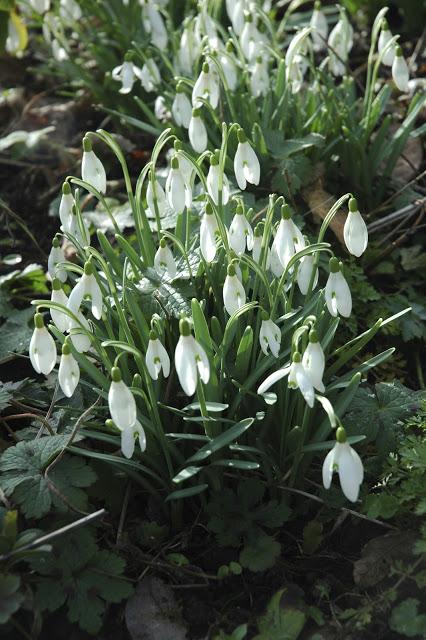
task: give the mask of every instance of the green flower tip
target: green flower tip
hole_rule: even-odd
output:
[[[182,318],[179,322],[179,329],[181,336],[188,337],[191,333],[191,331],[190,324],[187,318]]]
[[[320,0],[316,0],[314,4],[314,8],[317,12],[318,11],[321,9],[321,4]]]
[[[57,248],[61,247],[60,246],[60,241],[58,236],[56,234],[52,241],[52,247]]]
[[[192,116],[193,118],[200,117],[201,115],[201,109],[199,108],[194,108],[192,111]]]
[[[149,339],[153,341],[157,339],[157,336],[154,330],[151,330],[149,334]]]
[[[264,310],[262,310],[261,315],[261,317],[262,321],[266,321],[270,319],[270,317],[268,313]]]
[[[232,263],[228,266],[227,271],[227,275],[232,277],[236,275],[236,271],[235,267]]]
[[[125,62],[132,62],[133,58],[133,52],[130,51],[125,54],[124,59]]]
[[[92,150],[92,143],[89,137],[86,135],[83,139],[83,148],[84,152],[91,152]]]
[[[183,82],[179,80],[177,83],[176,88],[176,92],[179,93],[184,93],[184,84]]]
[[[386,19],[384,18],[383,17],[381,27],[383,31],[387,31],[389,30],[389,26]]]
[[[69,182],[65,181],[62,186],[62,191],[63,195],[67,195],[71,194],[71,188]]]
[[[206,62],[204,62],[202,68],[203,73],[207,74],[208,72],[209,74],[209,64]]]
[[[116,427],[114,421],[111,419],[109,418],[105,420],[105,426],[109,429],[115,429]]]
[[[242,128],[240,128],[237,133],[238,141],[241,144],[246,142],[247,140],[246,134]]]
[[[119,368],[119,367],[114,366],[111,370],[111,375],[112,381],[117,383],[121,381],[122,379],[121,372]]]
[[[77,207],[75,203],[72,206],[71,211],[72,215],[76,216],[77,214]]]
[[[293,357],[292,359],[293,363],[299,363],[302,361],[302,357],[300,353],[301,352],[296,351],[295,353],[294,351]]]
[[[309,334],[309,342],[314,343],[318,343],[319,341],[317,333],[314,329],[312,329]]]
[[[253,17],[251,13],[247,12],[245,12],[244,18],[245,22],[251,23],[253,21]]]
[[[93,275],[94,270],[92,261],[90,260],[88,260],[84,265],[84,274],[88,276]]]
[[[70,355],[71,353],[71,348],[69,343],[67,340],[63,343],[62,348],[62,354],[65,355]]]
[[[287,220],[291,219],[291,213],[290,208],[288,204],[284,204],[281,208],[281,213],[282,219]]]
[[[336,257],[332,257],[329,262],[329,266],[331,274],[332,273],[336,273],[340,271],[340,265],[339,261]]]
[[[357,212],[358,210],[357,200],[353,197],[349,199],[349,211],[352,212]]]
[[[244,209],[242,204],[238,204],[236,208],[236,215],[243,215],[244,213]]]
[[[207,202],[205,207],[205,211],[206,215],[213,215],[213,208],[210,202]]]
[[[34,316],[34,322],[35,328],[40,329],[44,328],[44,321],[43,316],[42,314],[37,312]]]
[[[174,156],[171,161],[171,168],[176,170],[179,169],[179,161],[177,157],[175,156]]]
[[[216,166],[219,164],[219,160],[215,152],[210,155],[210,165],[212,166]]]
[[[229,53],[233,53],[234,49],[233,44],[231,40],[228,40],[226,44],[226,51]]]
[[[344,428],[339,426],[336,432],[336,440],[337,442],[342,444],[346,442],[347,440],[346,432]]]
[[[58,291],[62,289],[62,285],[59,279],[58,278],[54,278],[52,281],[52,290]]]
[[[160,247],[164,249],[166,246],[167,245],[166,240],[163,236],[160,240]]]
[[[135,373],[133,377],[132,386],[137,387],[141,387],[142,385],[142,378],[140,374],[139,373]]]
[[[254,236],[260,238],[258,237],[262,237],[263,232],[263,228],[261,223],[260,223],[255,227],[254,232]]]
[[[402,49],[401,46],[397,45],[395,49],[395,55],[398,57],[402,57],[403,55]]]
[[[260,64],[261,63],[262,63],[263,58],[261,57],[263,56],[257,56],[256,59],[256,63]]]
[[[174,148],[176,152],[178,152],[182,150],[182,142],[179,140],[175,140],[174,144]]]

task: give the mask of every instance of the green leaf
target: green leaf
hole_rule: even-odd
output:
[[[258,620],[259,635],[255,636],[254,640],[297,640],[306,623],[306,614],[302,610],[295,607],[293,594],[287,594],[287,589],[280,589],[272,598],[268,605],[266,613]]]
[[[189,488],[175,491],[171,493],[166,497],[166,501],[181,499],[194,496],[199,494],[203,492],[208,488],[208,484],[201,484]]]
[[[190,317],[191,311],[191,305],[189,299],[193,297],[194,293],[193,288],[188,283],[177,280],[170,282],[165,279],[160,278],[156,271],[152,268],[147,268],[144,273],[142,280],[138,283],[136,287],[140,293],[140,304],[146,315],[152,315],[156,313],[163,317],[167,317],[172,316],[176,318],[180,318],[182,314]]]
[[[194,462],[200,461],[205,459],[220,449],[228,445],[242,435],[254,422],[254,418],[246,418],[233,426],[201,448],[198,452],[189,458],[189,461]]]
[[[426,636],[426,614],[419,614],[418,609],[420,604],[419,600],[412,598],[407,598],[407,599],[398,604],[392,611],[389,623],[389,627],[394,631],[410,638],[417,636],[424,637]]]
[[[244,546],[239,556],[239,561],[242,566],[249,569],[254,572],[260,572],[273,567],[281,552],[281,545],[273,537],[266,534],[262,534],[251,539]]]
[[[19,591],[20,585],[20,577],[15,575],[9,574],[5,575],[0,573],[0,624],[6,624],[12,615],[19,609],[25,598],[24,594]]]
[[[33,309],[26,309],[22,311],[15,311],[12,317],[7,320],[1,327],[0,338],[0,364],[13,359],[15,354],[19,354],[27,352],[32,334],[34,329],[28,325],[29,320],[33,315]]]

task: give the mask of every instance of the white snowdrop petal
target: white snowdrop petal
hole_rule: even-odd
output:
[[[136,403],[133,395],[130,390],[124,382],[121,380],[118,382],[112,381],[110,387],[108,395],[109,410],[112,418],[117,427],[122,430],[132,428],[136,420]]]
[[[272,385],[289,374],[291,366],[288,365],[283,368],[279,369],[268,376],[260,386],[258,387],[257,392],[260,395],[266,393]]]
[[[58,372],[58,381],[62,390],[66,397],[71,397],[73,394],[78,384],[80,376],[80,371],[79,366],[72,354],[62,354]]]

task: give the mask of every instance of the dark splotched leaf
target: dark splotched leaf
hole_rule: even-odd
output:
[[[190,315],[191,309],[190,301],[194,295],[195,291],[192,285],[186,281],[178,280],[171,281],[166,278],[161,278],[153,268],[149,268],[145,270],[144,276],[136,286],[140,294],[140,302],[145,314],[150,315],[156,313],[163,317],[172,317],[179,318],[181,314]]]

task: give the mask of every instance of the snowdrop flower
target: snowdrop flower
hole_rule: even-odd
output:
[[[43,315],[37,312],[34,317],[35,328],[30,341],[29,352],[30,360],[33,367],[37,373],[42,373],[47,376],[53,369],[56,363],[57,354],[55,342],[53,338],[44,325]]]
[[[408,82],[409,80],[409,72],[407,64],[403,56],[401,47],[397,46],[395,50],[395,57],[392,66],[392,77],[397,88],[402,92],[408,92],[409,88]]]
[[[293,359],[289,371],[288,384],[289,388],[299,389],[309,407],[313,408],[315,396],[314,391],[314,387],[310,375],[305,369],[302,363],[302,358],[300,352],[295,352],[293,355]]]
[[[256,58],[256,62],[251,72],[250,85],[252,95],[256,98],[260,96],[266,96],[269,90],[269,77],[266,58],[260,56]]]
[[[177,125],[188,129],[190,122],[192,114],[192,108],[191,103],[189,99],[185,93],[183,84],[179,82],[176,88],[176,94],[172,106],[172,114],[175,121]]]
[[[368,232],[366,224],[359,212],[357,202],[355,198],[351,198],[349,201],[349,211],[344,226],[344,240],[349,253],[357,257],[360,257],[366,249],[368,242]]]
[[[63,62],[69,59],[68,53],[65,49],[55,37],[51,42],[51,46],[52,54],[54,58],[57,62]]]
[[[171,280],[175,277],[177,272],[176,265],[173,255],[170,249],[167,245],[165,238],[161,238],[159,247],[154,257],[154,266],[158,274],[161,276],[165,273]]]
[[[146,195],[147,207],[151,215],[155,217],[156,211],[160,218],[165,215],[166,205],[166,196],[164,191],[162,187],[156,178],[152,176],[151,172],[148,184]]]
[[[247,5],[247,0],[229,0],[229,7],[227,7],[227,12],[232,24],[232,28],[237,36],[240,36],[244,28],[245,23],[244,12]]]
[[[258,264],[260,264],[261,253],[263,236],[262,225],[257,225],[254,231],[253,239],[252,256],[254,261]],[[268,246],[267,251],[266,263],[265,265],[266,269],[270,269],[271,257],[271,251]]]
[[[191,396],[195,393],[199,377],[204,384],[208,383],[210,376],[210,363],[204,350],[191,334],[190,322],[186,318],[182,318],[179,323],[180,335],[175,352],[175,365],[180,384],[186,395]]]
[[[168,41],[167,31],[162,17],[155,4],[149,0],[142,6],[142,19],[145,31],[150,35],[150,40],[152,44],[162,50],[166,49]]]
[[[213,109],[216,109],[219,101],[219,83],[217,74],[211,71],[208,62],[203,62],[202,70],[193,88],[192,97],[192,103],[195,108],[201,108],[203,103],[201,102],[200,97],[209,102]]]
[[[65,20],[71,20],[78,21],[82,16],[82,11],[78,3],[74,0],[60,0],[60,4],[59,11],[61,17]]]
[[[60,203],[59,208],[59,215],[61,222],[63,231],[68,232],[72,229],[74,216],[73,215],[74,198],[71,189],[69,182],[64,182],[62,188],[62,194]]]
[[[161,79],[160,73],[157,65],[154,60],[150,58],[144,64],[142,68],[138,74],[144,89],[147,93],[153,92],[160,83]]]
[[[339,427],[336,432],[336,442],[333,448],[327,455],[324,461],[322,469],[323,484],[326,490],[330,488],[334,471],[338,472],[342,491],[346,498],[352,502],[356,502],[358,498],[360,486],[362,483],[364,474],[362,462],[357,452],[351,447],[347,441],[346,433],[343,427]]]
[[[234,60],[234,55],[232,41],[229,41],[226,46],[226,52],[222,52],[219,56],[219,62],[225,77],[226,83],[230,91],[235,91],[238,83],[237,70]]]
[[[123,64],[116,67],[112,70],[111,75],[113,80],[121,82],[122,86],[119,91],[120,94],[126,94],[130,93],[137,77],[140,77],[141,70],[134,65],[132,61],[132,55],[128,52],[125,56]]]
[[[291,218],[291,213],[288,205],[286,204],[281,207],[281,218],[276,235],[273,242],[273,248],[276,252],[279,260],[284,270],[286,269],[291,258],[299,251],[305,247],[305,242],[302,234]]]
[[[182,144],[179,140],[175,140],[174,145],[175,155],[179,162],[179,168],[182,174],[185,183],[186,191],[186,205],[189,209],[192,203],[192,190],[193,178],[195,174],[194,166],[193,165],[182,152]]]
[[[157,119],[161,122],[165,122],[171,119],[171,112],[168,110],[164,96],[159,95],[156,99],[154,105],[154,114]]]
[[[253,19],[253,14],[247,12],[245,16],[245,21],[243,29],[240,36],[240,43],[241,49],[246,59],[251,62],[256,56],[259,45],[265,42],[264,36],[258,30],[255,22]]]
[[[328,25],[327,20],[324,14],[321,9],[321,2],[316,1],[314,5],[314,10],[310,21],[310,25],[312,29],[311,35],[312,37],[314,51],[320,51],[326,47],[326,42],[328,34]]]
[[[201,41],[202,36],[207,36],[209,41],[213,41],[217,40],[217,35],[216,26],[213,20],[207,11],[207,6],[204,1],[200,1],[198,5],[199,11],[195,19],[194,27],[194,31],[198,39]]]
[[[219,195],[220,191],[222,195],[222,205],[226,205],[229,200],[229,191],[230,191],[228,179],[224,172],[222,173],[219,165],[219,161],[216,154],[212,154],[210,158],[210,166],[206,181],[207,185],[207,189],[210,196],[215,204],[218,205],[219,201]],[[219,190],[219,185],[220,177],[222,180],[221,190]]]
[[[24,50],[27,46],[28,38],[27,30],[24,22],[15,10],[10,10],[9,17],[7,23],[7,36],[5,46],[6,51],[11,54],[16,54]]]
[[[279,369],[270,374],[259,387],[257,391],[258,394],[261,395],[265,394],[269,389],[272,386],[277,382],[288,375],[291,369],[291,365],[287,365]]]
[[[277,250],[275,245],[273,242],[270,252],[270,263],[269,267],[274,277],[279,278],[283,275],[284,269],[278,256]]]
[[[122,380],[121,372],[118,367],[113,367],[111,371],[111,377],[112,379],[108,395],[108,399],[109,411],[112,419],[116,425],[120,430],[131,429],[134,425],[136,421],[137,413],[136,403],[133,394],[127,386]]]
[[[86,296],[90,298],[91,302],[91,310],[94,317],[99,320],[102,316],[103,300],[102,293],[95,277],[93,265],[91,261],[87,261],[84,266],[84,273],[74,287],[69,297],[67,308],[76,315],[80,309],[81,303]]]
[[[203,153],[207,149],[208,143],[207,131],[204,123],[201,117],[201,110],[198,108],[194,108],[192,111],[192,116],[189,125],[188,133],[190,142],[193,149],[198,153]]]
[[[74,347],[79,353],[83,353],[89,350],[91,346],[91,339],[82,329],[90,333],[91,329],[89,323],[80,310],[76,314],[76,320],[69,318],[69,328],[70,338]]]
[[[349,53],[353,45],[353,29],[349,22],[345,11],[341,8],[340,18],[331,32],[328,39],[328,44],[330,48],[329,59],[329,64],[331,72],[336,76],[339,76],[344,74],[346,70],[346,64]]]
[[[207,203],[205,208],[205,212],[201,220],[200,229],[200,247],[201,253],[205,261],[209,263],[213,261],[215,257],[217,249],[216,244],[216,235],[218,234],[219,230],[218,224],[211,205]]]
[[[182,213],[184,211],[186,204],[186,188],[185,181],[179,166],[179,160],[175,155],[171,161],[171,167],[166,181],[165,190],[168,202],[173,211],[178,214]]]
[[[201,43],[199,36],[195,32],[192,26],[188,25],[184,29],[182,33],[178,55],[178,61],[183,73],[191,77],[193,67],[200,53]]]
[[[307,67],[305,58],[307,42],[307,39],[310,33],[310,28],[307,27],[303,29],[295,35],[291,41],[287,50],[285,59],[286,69],[286,79],[290,86],[292,93],[297,93],[302,88],[303,76]]]
[[[387,21],[383,19],[380,33],[378,43],[378,51],[380,55],[392,38],[392,34],[389,28]],[[382,58],[382,63],[386,66],[392,67],[395,57],[395,46],[390,45],[392,46],[388,47]]]
[[[50,312],[52,320],[60,332],[65,333],[69,329],[70,319],[66,312],[51,307]],[[68,298],[62,288],[61,282],[57,277],[52,280],[51,302],[60,304],[66,308],[68,303]]]
[[[71,352],[71,349],[67,338],[62,347],[62,353],[58,373],[58,382],[63,392],[66,397],[72,397],[73,394],[78,384],[80,377],[80,370],[77,362]]]
[[[260,345],[263,353],[268,356],[268,348],[274,357],[278,359],[281,340],[281,333],[280,329],[272,320],[266,312],[262,312],[262,321],[259,336]]]
[[[234,160],[234,169],[235,175],[238,185],[241,190],[245,190],[248,182],[251,184],[258,185],[260,180],[260,165],[257,156],[247,139],[243,129],[238,129],[238,145]]]
[[[245,304],[246,300],[246,294],[243,286],[236,274],[235,266],[232,264],[228,266],[227,273],[223,288],[223,295],[224,305],[226,310],[230,316]]]
[[[352,299],[350,290],[346,280],[341,271],[341,264],[336,257],[330,258],[330,272],[325,289],[325,300],[330,314],[335,317],[339,314],[344,317],[349,317],[352,309]]]
[[[142,426],[138,420],[136,420],[132,427],[121,430],[121,450],[124,456],[128,459],[132,458],[134,452],[136,439],[138,439],[141,452],[143,453],[146,449],[146,437],[145,432]]]
[[[305,256],[301,258],[298,265],[297,278],[297,283],[300,291],[302,295],[306,295],[308,291],[312,275],[313,270],[315,267],[315,274],[313,279],[312,288],[313,291],[317,285],[318,281],[318,269],[315,265],[315,257],[311,254]]]
[[[88,136],[83,137],[83,154],[81,170],[82,174],[82,179],[93,187],[103,195],[106,191],[106,173],[103,164],[93,151],[91,142]]]
[[[253,249],[253,232],[251,227],[244,214],[244,210],[242,206],[238,205],[229,229],[229,243],[232,250],[239,256],[245,252],[246,244],[249,251]]]
[[[30,4],[31,6],[36,12],[41,14],[46,12],[49,11],[50,7],[50,0],[30,0]]]
[[[322,380],[325,367],[325,358],[324,353],[320,344],[315,330],[311,330],[309,334],[309,342],[303,354],[302,363],[304,370],[309,376],[315,389],[316,389],[322,393],[326,390]]]
[[[166,350],[156,335],[154,331],[151,331],[145,360],[148,372],[153,380],[157,380],[161,370],[162,370],[164,377],[167,378],[170,372],[170,359]]]
[[[52,242],[52,247],[48,257],[48,272],[52,280],[57,277],[61,282],[66,282],[68,273],[65,269],[58,267],[58,264],[66,262],[65,255],[63,250],[60,246],[59,237],[55,236]]]

